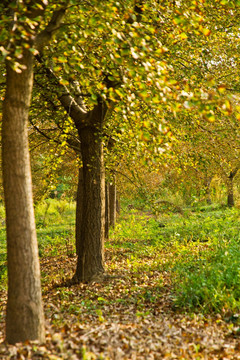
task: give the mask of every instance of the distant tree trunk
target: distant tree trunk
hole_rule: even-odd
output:
[[[227,203],[228,207],[233,207],[234,205],[234,199],[233,184],[233,180],[234,176],[232,172],[231,172],[227,180]]]
[[[233,182],[234,178],[236,175],[239,169],[237,166],[235,169],[230,172],[230,174],[227,179],[227,203],[228,207],[232,207],[236,204],[234,204],[234,199]]]
[[[116,221],[116,199],[117,201],[116,195],[116,191],[115,176],[113,181],[109,186],[109,197],[110,221],[110,226],[114,228]]]
[[[79,254],[79,247],[81,243],[82,220],[83,204],[83,171],[82,167],[79,168],[78,185],[77,189],[76,208],[76,217],[75,234],[76,254]]]
[[[7,63],[6,91],[3,109],[2,130],[2,149],[3,179],[6,214],[7,240],[8,272],[8,293],[6,323],[6,340],[10,343],[22,342],[30,339],[44,341],[45,336],[44,329],[44,319],[41,294],[40,271],[32,195],[32,188],[29,151],[28,146],[28,113],[31,99],[33,79],[32,56],[30,52],[24,50],[21,62],[26,68],[20,73],[13,71],[9,63]]]
[[[81,151],[83,166],[83,185],[82,216],[81,236],[77,245],[78,252],[77,269],[74,277],[77,281],[88,282],[94,278],[104,273],[104,245],[105,223],[105,176],[104,171],[103,148],[101,137],[99,134],[100,125],[90,124],[92,125],[79,127],[79,133],[81,144]]]
[[[109,212],[110,214],[109,203],[109,183],[106,182],[105,187],[105,239],[109,239],[109,233],[110,219]]]
[[[231,178],[230,177],[228,181],[228,185],[227,190],[228,188],[227,203],[228,207],[233,207],[234,205],[234,201],[233,186],[233,179]]]
[[[117,190],[117,194],[116,207],[117,214],[120,215],[121,211],[120,196]]]

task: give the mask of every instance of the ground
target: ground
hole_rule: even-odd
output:
[[[63,257],[59,258],[47,257],[42,260],[42,271],[54,274],[55,282],[44,286],[44,298],[47,329],[47,337],[46,344],[40,346],[35,343],[20,344],[15,346],[9,346],[3,342],[0,346],[0,359],[96,359],[123,360],[168,359],[240,359],[240,338],[234,334],[234,328],[224,321],[220,316],[187,315],[174,311],[172,305],[169,278],[157,272],[145,275],[126,270],[126,277],[121,271],[121,277],[109,280],[104,283],[81,284],[68,287],[58,287],[56,281],[61,281],[58,275],[66,268],[73,270],[75,259]],[[146,295],[153,283],[161,283],[160,287],[155,289],[159,300],[153,302]],[[4,341],[4,317],[1,318],[1,340]],[[6,294],[1,292],[1,308],[5,308]],[[107,254],[108,261],[115,255],[108,249]],[[122,268],[121,257],[118,266]],[[116,270],[113,275],[120,275]]]
[[[0,304],[1,311],[0,326],[0,359],[47,359],[54,360],[61,359],[108,360],[195,359],[235,359],[240,359],[240,342],[238,314],[229,311],[203,313],[196,311],[184,310],[184,306],[180,307],[174,300],[173,286],[174,282],[173,274],[165,267],[160,265],[172,259],[174,254],[167,247],[155,248],[149,247],[151,235],[147,241],[146,233],[143,239],[130,238],[121,229],[122,238],[117,240],[114,236],[106,246],[106,271],[109,276],[105,281],[68,286],[64,286],[65,281],[71,278],[74,273],[76,258],[65,244],[56,254],[52,247],[46,247],[41,256],[41,265],[43,293],[46,321],[46,344],[39,344],[32,342],[11,346],[4,343],[4,318],[6,302],[6,291],[2,289]],[[197,245],[201,250],[208,245],[204,242]],[[149,219],[142,220],[146,226]],[[133,224],[133,220],[128,220],[128,224]],[[143,246],[140,253],[141,240]]]

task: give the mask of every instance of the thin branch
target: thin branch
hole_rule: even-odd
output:
[[[38,55],[37,54],[36,58],[41,67],[44,72],[44,73],[51,82],[52,84],[56,86],[57,91],[56,94],[59,100],[64,108],[68,114],[73,120],[75,123],[77,128],[79,126],[79,122],[83,120],[86,120],[89,114],[89,110],[87,112],[85,106],[80,106],[80,103],[78,99],[79,105],[77,102],[70,93],[67,87],[61,83],[60,79],[56,76],[54,72],[48,67],[47,67],[42,58]]]

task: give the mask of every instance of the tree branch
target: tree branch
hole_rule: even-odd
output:
[[[36,58],[46,76],[56,88],[57,89],[56,94],[59,100],[69,116],[72,118],[75,123],[76,127],[80,127],[79,126],[80,121],[86,120],[88,117],[89,113],[86,109],[85,105],[81,104],[79,100],[79,95],[78,98],[78,103],[75,99],[70,93],[68,89],[65,85],[62,84],[60,80],[50,68],[46,66],[42,58],[38,55],[37,54]]]
[[[44,47],[49,44],[53,36],[58,29],[62,21],[65,14],[67,8],[68,2],[67,2],[65,6],[53,12],[52,18],[51,19],[45,29],[38,34],[35,39],[34,44],[35,49],[40,53],[42,53]]]
[[[61,143],[62,142],[55,139],[52,138],[43,131],[36,126],[33,122],[32,119],[29,119],[30,123],[37,132],[42,136],[49,141],[52,141],[58,144],[59,146]],[[79,142],[75,139],[71,138],[67,138],[66,141],[73,150],[78,154],[80,153],[80,142]]]

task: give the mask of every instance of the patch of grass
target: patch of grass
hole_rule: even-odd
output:
[[[37,204],[35,208],[35,212],[36,224],[37,228],[46,227],[53,224],[61,224],[72,223],[75,215],[75,203],[71,201],[54,199],[47,199]]]
[[[192,262],[179,263],[174,270],[175,274],[175,287],[176,291],[175,298],[175,303],[176,307],[184,308],[193,311],[199,310],[204,313],[214,312],[221,313],[238,312],[240,305],[240,261],[239,257],[240,253],[239,247],[239,243],[235,241],[231,241],[227,243],[218,244],[211,249],[200,255],[203,255]]]
[[[63,254],[70,255],[74,253],[75,209],[75,204],[66,200],[48,199],[36,205],[35,212],[39,252],[40,258],[46,255],[55,256],[59,254]],[[6,234],[5,223],[0,229],[0,288],[5,289],[7,285],[6,244]],[[0,222],[4,214],[4,209],[3,205],[0,205]]]
[[[180,310],[199,311],[203,313],[214,312],[237,312],[240,306],[240,220],[239,210],[212,205],[193,212],[187,210],[183,216],[176,214],[166,215],[156,218],[150,216],[147,220],[146,215],[131,211],[131,215],[122,219],[111,235],[111,241],[106,245],[122,252],[122,256],[127,256],[127,265],[131,269],[144,274],[157,270],[168,273],[171,279],[172,287],[172,297],[175,307]]]
[[[38,239],[38,243],[39,253],[40,257],[46,254],[53,256],[55,256],[63,252],[67,253],[68,255],[73,252],[74,242],[74,227],[70,226],[62,225],[53,225],[46,228],[42,228],[37,230]]]

